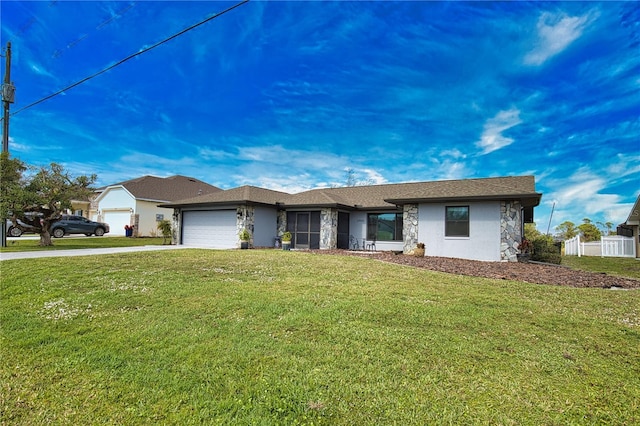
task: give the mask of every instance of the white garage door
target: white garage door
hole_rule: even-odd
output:
[[[224,210],[220,211],[187,211],[183,213],[183,224],[182,241],[184,245],[188,245],[215,248],[235,248],[237,243],[236,216],[236,210]]]
[[[124,236],[125,234],[124,225],[130,225],[131,215],[129,211],[110,211],[106,210],[108,211],[103,211],[103,221],[109,225],[110,229],[109,235],[117,235]]]

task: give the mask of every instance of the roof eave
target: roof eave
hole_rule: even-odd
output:
[[[294,209],[327,208],[350,209],[355,209],[355,206],[336,203],[306,203],[296,204],[278,203],[277,206],[281,209],[287,210],[288,209]]]
[[[159,207],[172,208],[202,207],[210,206],[213,207],[220,207],[229,206],[229,207],[241,205],[255,205],[272,207],[276,207],[278,203],[273,203],[263,202],[252,200],[234,200],[230,201],[220,201],[216,202],[212,201],[195,202],[181,203],[172,203],[160,204]]]
[[[355,211],[389,211],[390,209],[394,209],[397,207],[395,205],[391,204],[376,206],[351,205],[339,203],[315,203],[293,204],[279,203],[278,207],[285,210],[290,209],[308,209],[329,208],[333,208],[342,210]]]
[[[474,196],[439,197],[406,198],[398,199],[385,199],[384,202],[392,203],[397,205],[410,204],[432,203],[451,202],[480,201],[492,201],[515,200],[520,200],[524,206],[535,206],[539,205],[542,194],[538,193],[531,193],[529,194],[520,194],[498,195]]]
[[[136,198],[137,201],[153,202],[158,203],[166,203],[170,201],[166,200],[152,199],[144,198]]]

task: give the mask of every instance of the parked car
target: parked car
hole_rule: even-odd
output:
[[[98,236],[102,236],[110,231],[109,225],[105,223],[97,222],[92,221],[81,216],[69,215],[62,215],[61,219],[54,222],[51,226],[51,235],[56,238],[60,238],[65,235],[74,234],[84,234],[88,236],[94,235]]]
[[[20,237],[24,233],[33,233],[37,232],[37,228],[32,227],[31,225],[27,224],[22,221],[18,220],[18,223],[23,229],[16,227],[12,221],[13,220],[7,219],[6,224],[7,228],[7,236],[12,237]]]

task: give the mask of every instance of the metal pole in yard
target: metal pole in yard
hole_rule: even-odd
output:
[[[4,79],[4,83],[2,85],[2,99],[4,112],[3,117],[3,127],[2,150],[3,153],[9,153],[9,114],[10,104],[14,102],[15,88],[11,82],[10,77],[11,55],[11,43],[8,41],[5,55],[6,67]],[[6,219],[2,218],[0,226],[1,230],[1,247],[7,247],[6,233],[7,233]]]

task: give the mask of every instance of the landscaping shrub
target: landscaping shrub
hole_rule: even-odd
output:
[[[561,256],[560,251],[556,245],[555,245],[552,237],[548,235],[540,235],[531,241],[533,246],[533,252],[530,260],[548,263],[559,264],[561,263]]]

